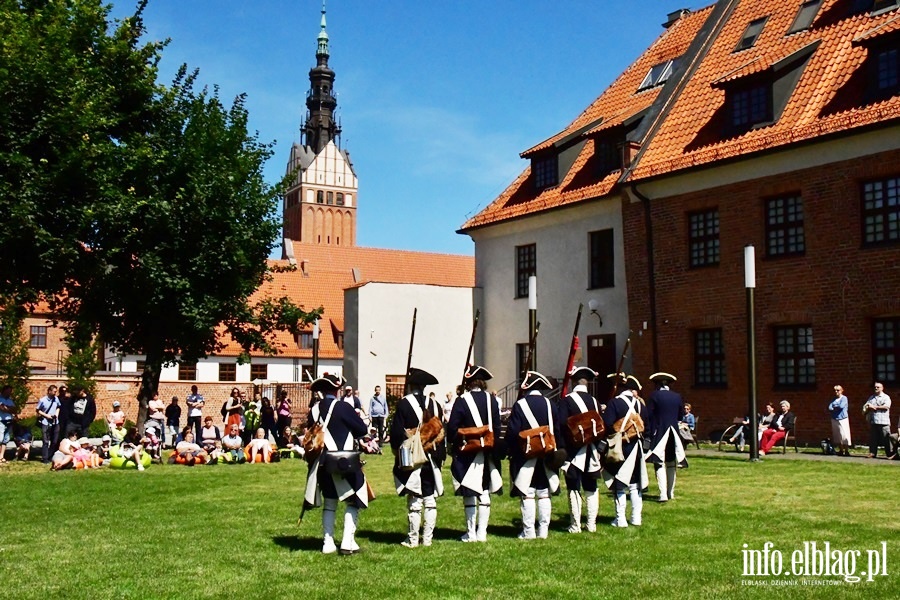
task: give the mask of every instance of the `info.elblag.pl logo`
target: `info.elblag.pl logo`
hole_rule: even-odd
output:
[[[743,560],[743,577],[752,578],[779,577],[783,580],[750,579],[741,581],[743,585],[832,585],[844,583],[857,583],[864,580],[870,582],[874,581],[876,577],[888,576],[887,543],[882,541],[879,548],[862,550],[833,548],[829,542],[804,541],[801,547],[785,553],[775,547],[774,543],[766,541],[761,549],[750,548],[748,544],[743,544],[742,556]],[[804,578],[819,578],[810,580]]]

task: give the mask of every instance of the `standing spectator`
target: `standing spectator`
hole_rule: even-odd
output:
[[[172,440],[172,448],[177,443],[176,439],[178,435],[180,424],[181,408],[178,403],[178,396],[173,396],[170,403],[165,410],[166,423]]]
[[[82,436],[86,436],[90,425],[96,417],[97,409],[94,398],[83,388],[77,387],[73,389],[72,395],[69,401],[68,422],[68,428],[77,430],[78,434]],[[65,401],[61,400],[61,408],[65,408]]]
[[[261,417],[261,424],[266,433],[266,437],[272,437],[273,440],[277,439],[278,435],[275,412],[275,410],[268,397],[263,396],[261,400],[262,404],[260,411]]]
[[[780,441],[787,435],[787,432],[792,431],[794,427],[795,416],[790,410],[790,403],[786,400],[782,400],[780,403],[781,414],[777,415],[769,426],[762,434],[759,447],[759,455],[764,456]]]
[[[279,399],[277,407],[277,425],[276,427],[279,432],[283,431],[285,427],[291,427],[292,416],[291,413],[292,406],[286,390],[282,390],[279,395]]]
[[[377,432],[379,442],[383,442],[386,419],[388,415],[388,408],[386,396],[381,391],[381,387],[376,385],[374,389],[374,393],[370,401],[369,412],[373,426]]]
[[[886,457],[891,458],[890,437],[890,417],[889,413],[891,404],[891,397],[884,393],[883,383],[875,381],[874,386],[874,394],[868,398],[863,410],[870,425],[869,458],[876,458],[878,446],[883,445]]]
[[[829,405],[829,409],[831,414],[832,440],[834,445],[839,446],[838,455],[845,456],[850,456],[849,449],[851,445],[851,435],[848,414],[848,400],[841,385],[834,385],[834,398]]]
[[[444,419],[445,423],[449,422],[449,416],[452,412],[455,401],[457,397],[461,396],[463,391],[461,386],[457,386],[456,393],[450,392],[447,393],[443,408]]]
[[[193,426],[195,430],[195,438],[200,441],[201,437],[202,410],[205,403],[203,396],[198,393],[198,387],[195,385],[191,385],[191,393],[186,397],[186,402],[188,409],[188,418],[187,422],[188,426]]]
[[[107,416],[107,423],[110,434],[117,443],[120,443],[124,438],[127,432],[124,427],[125,423],[125,415],[121,408],[120,402],[114,401],[112,405],[112,411]]]
[[[148,423],[145,423],[145,430],[152,425],[159,434],[159,441],[162,446],[165,442],[165,436],[166,420],[165,411],[166,407],[163,401],[159,397],[159,393],[156,391],[148,404]]]
[[[69,423],[69,418],[72,408],[72,397],[66,385],[62,385],[58,387],[57,397],[60,403],[58,426],[58,441],[61,441],[67,437],[70,430]],[[58,449],[58,443],[52,448],[53,453]]]
[[[57,445],[59,436],[59,424],[60,402],[57,396],[57,386],[52,385],[47,388],[47,394],[39,400],[36,411],[38,416],[42,431],[42,460],[43,464],[49,464],[51,456],[51,449]]]
[[[225,420],[225,426],[226,430],[230,430],[231,425],[238,425],[240,430],[242,427],[242,422],[243,408],[240,396],[240,391],[237,387],[231,389],[231,392],[223,407],[223,417]]]
[[[259,403],[256,399],[248,400],[245,392],[240,394],[243,410],[243,414],[242,423],[243,427],[242,432],[242,438],[246,444],[250,442],[255,431],[259,428],[261,419],[259,407]]]
[[[14,417],[17,411],[15,404],[11,397],[12,391],[12,386],[6,385],[0,391],[0,463],[7,462],[5,458],[6,446],[10,440],[11,428]]]

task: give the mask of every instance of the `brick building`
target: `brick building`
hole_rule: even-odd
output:
[[[631,92],[635,100],[644,92],[643,83],[669,70],[668,76],[638,125],[624,135],[615,185],[603,194],[586,194],[579,203],[601,205],[614,196],[620,199],[629,329],[634,330],[632,370],[641,378],[660,368],[678,375],[679,387],[700,417],[701,437],[708,437],[748,411],[748,369],[743,255],[745,245],[753,244],[757,252],[756,325],[759,403],[788,399],[798,417],[797,436],[813,443],[831,434],[826,407],[836,383],[843,385],[851,402],[851,424],[856,444],[869,439],[860,411],[875,378],[884,382],[889,393],[900,394],[896,364],[900,358],[900,110],[900,2],[892,0],[721,0],[699,12],[673,14],[661,42],[696,18],[692,39],[668,67],[663,59],[646,71],[645,55],[621,75],[606,93],[643,70],[647,76]],[[550,203],[521,202],[513,219],[519,221],[576,209],[559,197]],[[581,176],[584,188],[601,180],[597,173],[586,173],[582,163],[562,163],[566,171],[559,181]],[[569,291],[581,294],[580,282]],[[486,299],[497,292],[485,288]]]

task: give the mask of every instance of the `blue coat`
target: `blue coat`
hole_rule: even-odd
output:
[[[539,427],[552,424],[551,431],[555,438],[557,445],[563,445],[562,431],[560,427],[560,418],[555,404],[548,402],[540,392],[532,392],[520,400],[513,406],[508,425],[506,439],[509,456],[512,496],[522,496],[528,488],[549,489],[555,493],[559,487],[558,474],[548,467],[545,460],[538,458],[526,459],[519,441],[520,432],[531,429],[532,425],[526,417],[522,404],[526,403]]]
[[[331,415],[325,430],[326,436],[326,450],[355,450],[355,439],[362,437],[368,433],[368,428],[352,406],[336,398],[332,395],[328,395],[321,401],[310,409],[307,420],[307,426],[311,427],[319,420],[324,421],[330,409]],[[319,489],[325,498],[342,500],[354,503],[361,508],[366,508],[368,501],[366,478],[362,471],[345,475],[327,473],[321,465],[320,458],[309,467],[305,499],[307,507],[317,505],[315,489]]]
[[[627,442],[623,442],[623,450],[626,460],[621,463],[613,463],[607,462],[604,466],[603,476],[608,488],[621,487],[630,483],[635,483],[642,489],[647,487],[648,483],[641,444],[641,440],[639,437]],[[626,416],[628,409],[625,397],[631,398],[635,397],[630,390],[625,390],[609,402],[603,416],[608,436],[612,436],[617,431],[614,426],[616,422]],[[635,412],[646,422],[648,415],[644,403],[639,400],[633,400]]]
[[[414,429],[422,425],[408,398],[414,398],[422,412],[423,419],[428,417],[427,412],[443,421],[443,410],[439,403],[433,401],[429,403],[422,393],[415,393],[403,398],[398,402],[391,425],[390,435],[392,448],[395,454],[395,460],[393,472],[397,489],[399,495],[430,496],[437,493],[439,496],[443,491],[442,482],[439,482],[441,465],[447,454],[442,443],[431,452],[426,454],[430,462],[414,470],[405,470],[400,467],[398,450],[407,436],[407,429]]]
[[[499,469],[499,451],[500,413],[499,404],[494,397],[481,390],[473,390],[456,399],[447,425],[448,444],[453,455],[451,470],[456,496],[478,496],[484,493],[500,493],[502,489],[502,480]],[[489,409],[495,438],[495,451],[485,451],[467,455],[459,453],[458,436],[458,429],[477,426],[466,400],[467,395],[471,397],[481,420],[481,425],[487,425]]]
[[[647,409],[649,416],[648,435],[651,441],[651,450],[647,460],[655,464],[676,461],[680,463],[683,468],[687,466],[681,437],[678,431],[679,423],[684,414],[684,402],[681,395],[663,386],[650,395],[647,402]]]

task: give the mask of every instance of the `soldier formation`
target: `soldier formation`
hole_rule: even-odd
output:
[[[465,520],[464,542],[486,542],[492,495],[502,493],[501,458],[509,456],[511,495],[519,498],[522,518],[521,540],[548,537],[552,497],[560,492],[560,473],[565,480],[570,516],[569,533],[597,531],[600,481],[612,492],[614,503],[613,527],[641,526],[643,493],[649,484],[645,460],[654,464],[660,503],[674,499],[677,468],[688,466],[677,426],[685,407],[681,396],[669,388],[676,378],[668,373],[654,373],[650,378],[658,387],[645,401],[640,395],[641,385],[633,375],[612,373],[613,395],[605,405],[587,391],[598,373],[586,367],[574,367],[569,373],[573,391],[553,402],[545,394],[554,387],[546,376],[529,370],[521,385],[521,396],[513,405],[502,441],[500,400],[485,389],[492,374],[483,366],[471,366],[464,375],[464,391],[454,401],[448,417],[439,403],[425,395],[425,386],[438,384],[435,377],[420,369],[408,369],[407,393],[398,403],[390,428],[390,442],[395,458],[393,472],[397,494],[406,497],[408,534],[402,545],[410,548],[432,545],[437,517],[437,498],[444,493],[441,470],[449,452],[454,493],[462,497]],[[312,383],[312,389],[320,399],[311,407],[303,443],[309,468],[303,511],[322,505],[323,553],[355,554],[360,550],[354,538],[360,509],[366,508],[373,495],[354,444],[368,429],[357,413],[337,396],[344,380],[329,374]],[[334,530],[339,500],[345,503],[343,537],[339,546],[335,543]],[[628,502],[632,510],[626,519]]]

